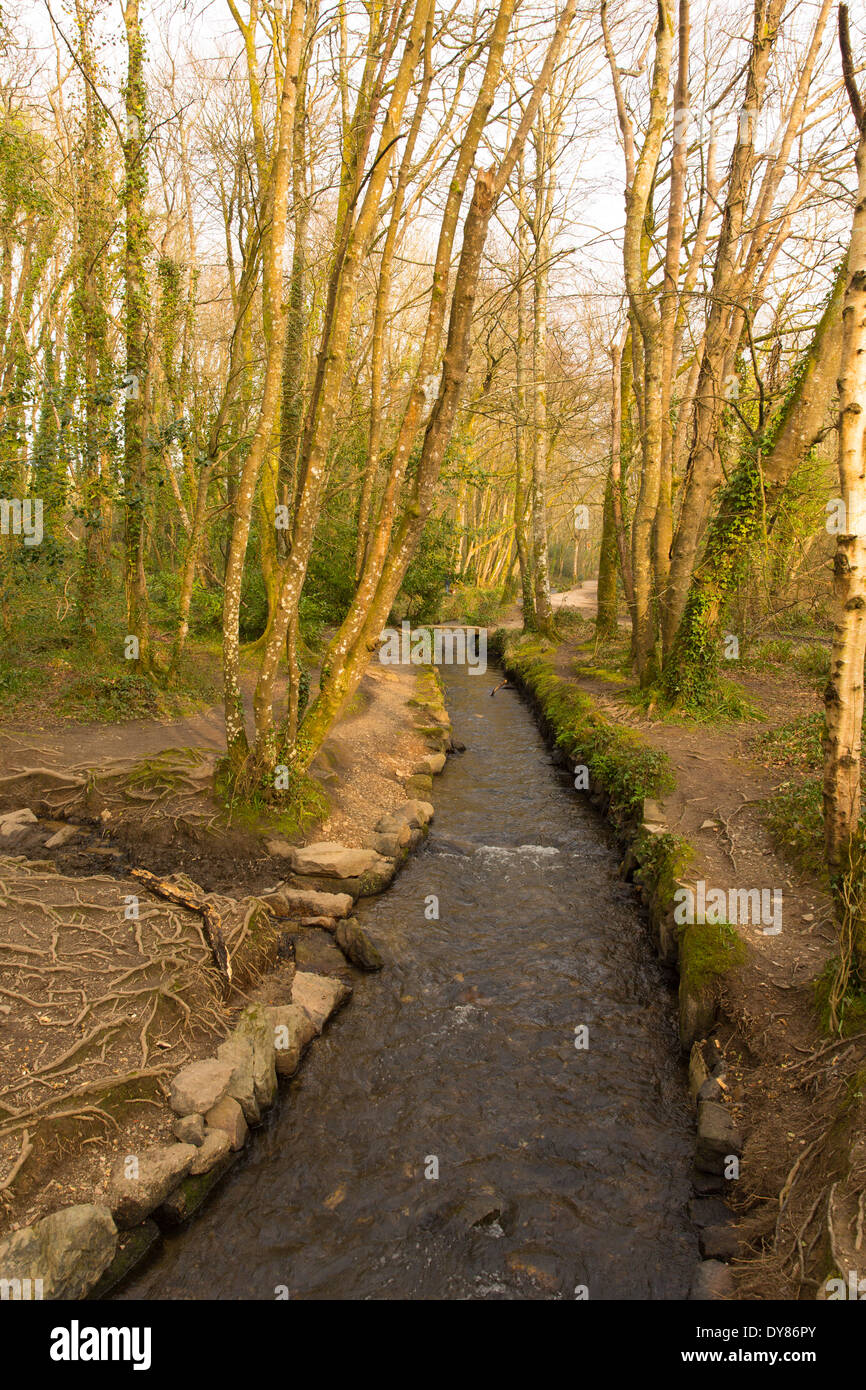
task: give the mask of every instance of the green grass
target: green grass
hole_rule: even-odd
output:
[[[625,697],[629,703],[648,714],[661,714],[666,723],[679,726],[710,725],[720,725],[758,720],[764,717],[735,682],[719,677],[701,705],[687,708],[669,704],[659,687],[633,688]]]
[[[795,767],[807,772],[818,772],[822,765],[822,735],[824,724],[824,715],[816,711],[796,718],[763,733],[755,740],[754,749],[760,761],[767,767]]]
[[[805,781],[788,782],[763,803],[763,816],[777,847],[800,869],[825,879],[822,784],[820,779],[811,778]]]
[[[0,654],[0,715],[26,717],[33,705],[80,722],[119,723],[130,719],[173,718],[216,701],[220,690],[218,644],[212,639],[192,638],[172,686],[138,673],[124,657],[126,625],[123,585],[115,575],[102,582],[95,603],[92,631],[80,631],[74,608],[57,581],[35,572],[30,583],[17,587],[9,601],[14,620]],[[154,652],[167,664],[173,630],[171,615],[155,602],[151,613]]]
[[[240,790],[238,780],[232,784],[227,775],[227,760],[223,759],[217,766],[215,789],[226,810],[229,824],[238,826],[255,834],[266,833],[291,839],[304,835],[307,831],[327,817],[330,807],[327,796],[320,782],[309,773],[291,772],[287,789],[279,791],[272,787],[245,786]]]
[[[754,753],[766,767],[789,769],[798,775],[787,780],[763,804],[762,813],[777,845],[798,868],[815,874],[825,882],[822,782],[824,715],[816,711],[798,717],[764,733],[754,741]],[[866,799],[861,819],[861,831],[866,835]],[[866,783],[866,766],[862,778]]]
[[[821,644],[812,643],[798,648],[794,656],[794,665],[801,674],[821,686],[825,683],[829,675],[831,652],[830,648]]]
[[[743,668],[758,671],[766,671],[776,668],[794,670],[811,682],[823,685],[828,676],[830,663],[830,647],[816,642],[797,642],[784,638],[769,638],[756,643],[749,648],[743,657]]]
[[[766,670],[775,666],[789,666],[792,661],[794,650],[794,643],[789,639],[771,639],[760,640],[751,646],[743,653],[742,658],[743,666],[755,670]]]

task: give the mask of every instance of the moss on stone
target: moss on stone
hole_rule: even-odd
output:
[[[713,924],[704,922],[684,925],[680,941],[680,968],[681,986],[692,996],[710,995],[724,976],[745,963],[747,953],[745,944],[734,927],[730,923]]]

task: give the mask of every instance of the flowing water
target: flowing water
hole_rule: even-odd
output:
[[[435,789],[436,816],[431,835],[387,893],[358,912],[387,962],[380,975],[356,977],[354,1001],[330,1025],[237,1165],[189,1228],[169,1238],[151,1264],[116,1296],[155,1299],[361,1299],[574,1298],[583,1285],[591,1299],[681,1299],[698,1258],[695,1233],[686,1216],[694,1135],[675,1032],[671,980],[655,959],[636,896],[617,876],[618,855],[602,821],[553,764],[530,715],[510,687],[489,698],[494,679],[445,668],[449,712],[467,752],[451,758]]]

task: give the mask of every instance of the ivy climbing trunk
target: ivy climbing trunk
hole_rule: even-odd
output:
[[[842,304],[848,277],[844,264],[837,274],[831,294],[811,340],[793,374],[787,398],[762,439],[750,442],[718,500],[701,559],[694,571],[681,622],[664,665],[662,682],[665,698],[671,703],[698,710],[715,702],[725,606],[750,565],[766,525],[770,527],[786,487],[796,468],[834,421],[834,395],[842,338]]]

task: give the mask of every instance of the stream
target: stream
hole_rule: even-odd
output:
[[[454,734],[467,745],[434,782],[435,820],[429,837],[386,894],[360,907],[358,916],[386,959],[382,974],[355,977],[353,1002],[330,1023],[233,1169],[189,1227],[167,1237],[149,1264],[113,1296],[122,1299],[575,1299],[685,1299],[698,1256],[697,1236],[686,1215],[694,1140],[684,1067],[676,1039],[673,979],[656,960],[635,891],[617,877],[619,854],[604,822],[552,762],[530,713],[510,687],[489,696],[500,676],[442,668]]]

